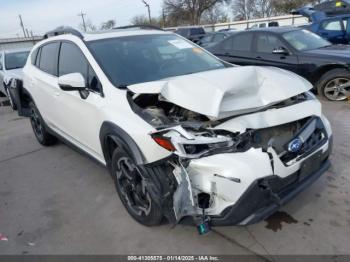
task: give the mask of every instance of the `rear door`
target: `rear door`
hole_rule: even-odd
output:
[[[253,60],[254,55],[252,54],[253,34],[251,33],[239,33],[226,39],[213,50],[215,55],[224,60],[230,63],[241,65],[254,65],[254,58]]]
[[[262,32],[255,35],[255,41],[254,47],[256,63],[257,65],[266,66],[273,66],[288,70],[297,73],[299,68],[298,63],[298,57],[294,54],[292,52],[278,34],[266,33],[267,32]],[[274,50],[280,49],[282,48],[289,52],[285,54],[280,54],[274,53]]]
[[[347,42],[346,39],[346,32],[341,18],[336,18],[332,19],[329,19],[320,23],[320,25],[319,29],[317,33],[322,37],[326,39],[335,44],[344,44]]]
[[[34,99],[34,101],[45,121],[49,126],[55,128],[57,125],[57,116],[59,112],[56,107],[60,89],[58,85],[58,80],[57,63],[59,48],[59,42],[51,42],[42,46],[39,51],[39,55],[36,60],[33,70],[29,77],[28,81],[29,89]]]
[[[343,23],[345,31],[346,44],[349,44],[350,42],[350,17],[345,17],[347,18],[343,18]]]

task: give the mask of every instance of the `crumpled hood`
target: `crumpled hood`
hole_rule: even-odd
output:
[[[19,69],[7,70],[5,73],[4,79],[4,83],[7,85],[11,80],[12,79],[17,79],[22,80],[23,76],[23,69],[21,68]]]
[[[312,86],[307,80],[293,73],[280,69],[272,67],[261,67],[248,66],[244,67],[235,67],[204,72],[188,75],[175,77],[164,80],[132,85],[127,88],[134,93],[139,94],[160,94],[170,102],[187,109],[214,118],[220,118],[258,110],[310,90]]]

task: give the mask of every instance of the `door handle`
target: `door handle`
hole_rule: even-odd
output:
[[[55,97],[59,97],[60,95],[60,93],[56,91],[55,90],[54,95]]]
[[[262,60],[262,57],[258,56],[255,58],[258,60]]]

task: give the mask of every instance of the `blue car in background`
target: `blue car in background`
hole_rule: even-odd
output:
[[[319,11],[313,8],[309,7],[306,7],[293,11],[292,14],[300,14],[310,19],[310,24],[303,27],[319,35],[334,44],[349,44],[350,40],[350,12],[347,14],[337,15],[336,13],[332,13],[333,17],[332,15],[324,11]]]

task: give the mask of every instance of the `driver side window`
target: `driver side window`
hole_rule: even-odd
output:
[[[85,57],[79,48],[75,45],[71,43],[63,42],[61,45],[59,60],[59,76],[60,76],[72,73],[81,73],[85,80],[87,87],[91,90],[97,92],[101,92],[101,85],[95,73]]]

